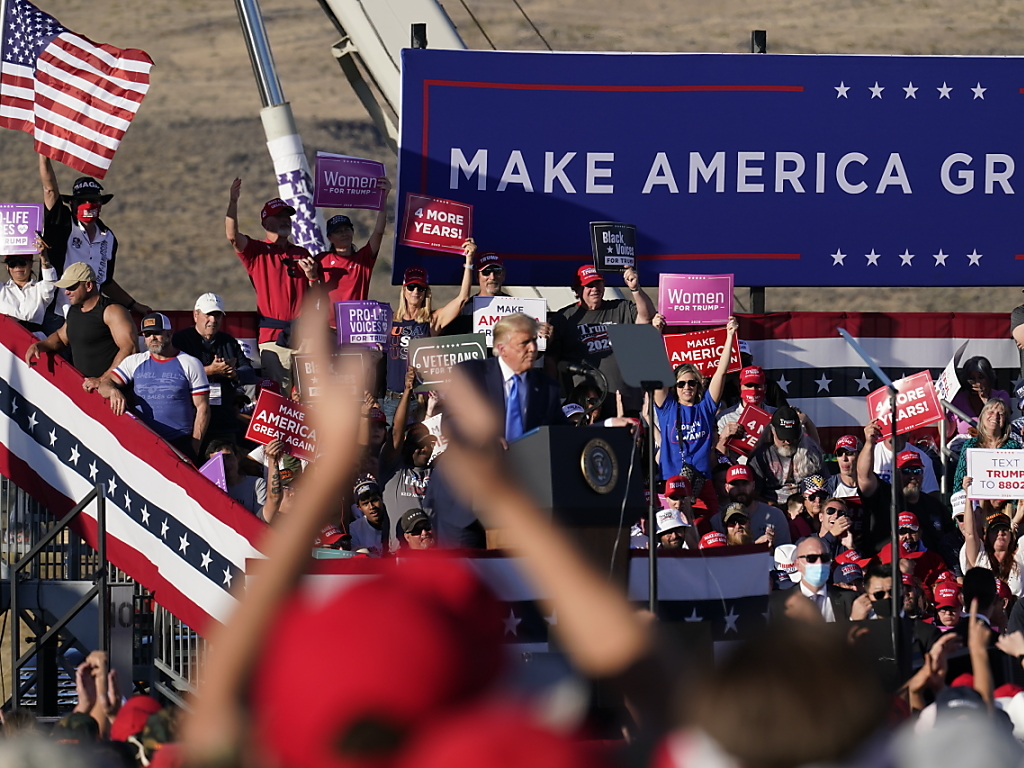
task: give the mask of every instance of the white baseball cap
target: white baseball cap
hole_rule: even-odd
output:
[[[222,298],[213,293],[205,293],[197,299],[194,309],[202,312],[205,314],[211,314],[214,312],[219,312],[225,315],[225,310]]]
[[[671,508],[665,508],[656,513],[657,534],[660,535],[676,528],[692,527],[683,520],[679,511]]]

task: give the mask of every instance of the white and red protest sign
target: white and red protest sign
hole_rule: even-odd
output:
[[[454,201],[412,193],[408,193],[406,197],[405,212],[399,244],[406,246],[461,254],[463,242],[472,235],[472,206]]]
[[[541,323],[547,323],[547,301],[543,298],[528,298],[504,296],[481,297],[477,296],[473,298],[473,332],[485,335],[488,347],[493,347],[493,326],[504,317],[517,313],[526,314]],[[538,350],[546,351],[546,339],[538,337]]]
[[[323,207],[380,210],[383,206],[385,198],[384,190],[378,187],[378,179],[386,175],[383,163],[366,159],[318,151],[315,161],[314,207]]]
[[[291,456],[309,461],[316,457],[316,432],[309,423],[309,412],[300,404],[268,390],[261,390],[245,438],[262,445],[266,445],[279,437],[287,446]]]
[[[695,365],[704,376],[712,376],[715,372],[724,348],[727,332],[725,328],[692,332],[684,334],[667,335],[663,337],[670,364],[673,368],[686,363]],[[738,372],[742,367],[738,338],[734,336],[729,365],[727,372]]]
[[[968,492],[972,500],[991,499],[1024,499],[1024,453],[1017,449],[989,449],[967,448],[966,474],[972,481],[968,488]]]
[[[943,411],[939,401],[929,371],[924,371],[894,382],[897,392],[897,434],[904,434],[924,426],[936,423],[943,418]],[[889,391],[885,386],[870,393],[866,398],[869,418],[878,422],[884,439],[892,435],[892,418]]]
[[[732,314],[734,274],[714,275],[661,274],[659,278],[658,309],[670,325],[725,325]]]
[[[746,404],[740,414],[739,421],[743,428],[742,434],[735,435],[728,440],[726,444],[729,449],[745,456],[750,456],[757,445],[764,430],[770,422],[771,418],[770,414],[756,406]]]

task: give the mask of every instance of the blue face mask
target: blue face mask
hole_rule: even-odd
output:
[[[830,572],[830,565],[826,563],[805,563],[802,579],[812,588],[818,589],[827,583]]]

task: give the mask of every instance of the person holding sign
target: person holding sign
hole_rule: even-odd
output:
[[[367,300],[372,272],[381,246],[387,222],[387,198],[391,191],[391,183],[385,176],[377,179],[377,188],[384,190],[384,203],[378,212],[374,228],[367,243],[357,251],[353,246],[354,226],[349,216],[339,215],[331,217],[326,223],[326,236],[330,244],[330,249],[315,256],[331,302],[342,301],[362,301]]]
[[[606,329],[606,325],[628,323],[651,324],[656,313],[653,303],[640,286],[637,271],[628,267],[622,276],[634,300],[604,300],[605,280],[592,264],[579,268],[573,289],[578,303],[562,308],[552,317],[554,339],[560,342],[550,348],[549,354],[561,360],[588,364],[601,370],[608,380],[609,391],[622,391],[627,414],[634,415],[642,408],[642,394],[640,390],[626,385],[614,356]],[[606,400],[602,409],[602,418],[616,416],[615,403]],[[571,385],[566,387],[566,391],[573,389]]]
[[[666,389],[655,390],[654,395],[659,428],[662,436],[660,455],[660,466],[662,477],[684,474],[684,468],[689,467],[688,473],[696,476],[691,478],[695,497],[699,494],[704,481],[711,477],[715,416],[722,393],[733,341],[739,323],[731,316],[726,327],[727,335],[718,366],[705,393],[703,379],[697,367],[690,364],[680,365],[675,372],[676,379],[674,390]]]
[[[963,477],[962,486],[966,494],[963,507],[964,521],[963,532],[965,540],[962,557],[967,569],[978,567],[988,569],[1007,584],[1014,595],[1018,597],[1024,596],[1024,554],[1021,550],[1012,522],[1007,515],[994,509],[988,500],[982,501],[980,509],[974,509],[968,490],[973,478]],[[985,524],[981,525],[979,516],[984,516]]]
[[[42,239],[37,236],[36,247],[40,257],[41,272],[39,281],[35,280],[32,273],[33,257],[29,254],[16,254],[3,256],[10,277],[9,281],[0,287],[0,313],[14,318],[31,331],[38,333],[43,333],[43,319],[47,305],[51,302],[57,290],[56,285],[57,275],[49,260],[48,249]]]
[[[1003,401],[1009,410],[1010,404],[1009,395],[1006,391],[995,389],[996,377],[990,361],[982,356],[974,356],[963,363],[962,372],[963,385],[950,403],[969,416],[980,418],[983,406],[992,399]],[[952,436],[969,434],[970,423],[961,419],[951,410],[948,415]]]
[[[961,487],[967,466],[967,451],[973,448],[1002,449],[1021,449],[1021,445],[1010,433],[1010,417],[1009,408],[1003,400],[993,396],[985,402],[978,417],[977,436],[972,437],[965,442],[958,461],[954,481],[954,488]]]
[[[431,291],[426,270],[419,267],[408,267],[405,271],[397,310],[394,312],[388,348],[386,383],[387,390],[381,406],[389,417],[393,418],[398,402],[402,396],[408,363],[409,344],[413,339],[438,336],[457,317],[468,300],[471,284],[471,274],[476,247],[475,242],[470,238],[464,242],[464,269],[459,294],[441,309],[433,309],[431,299]]]

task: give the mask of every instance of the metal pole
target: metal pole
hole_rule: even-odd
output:
[[[949,452],[947,446],[947,421],[944,417],[939,423],[939,439],[940,443],[939,450],[940,463],[941,467],[940,492],[944,502],[948,504],[949,498],[948,479],[947,477]]]
[[[656,551],[657,545],[655,500],[658,496],[654,485],[656,473],[654,434],[656,421],[655,416],[654,389],[649,387],[647,391],[648,397],[648,474],[649,496],[647,522],[648,534],[648,553],[649,609],[652,614],[658,615],[657,576],[657,556]]]
[[[765,314],[766,310],[766,290],[764,286],[751,286],[749,290],[751,313],[756,315]],[[750,52],[756,54],[767,54],[767,43],[766,30],[751,30]]]
[[[98,575],[97,579],[99,611],[99,640],[100,650],[109,655],[110,637],[110,598],[108,586],[108,563],[106,553],[106,512],[105,497],[102,484],[97,484],[96,488],[97,496],[97,535]]]
[[[17,709],[20,705],[20,686],[18,661],[21,653],[20,618],[18,595],[18,584],[20,571],[16,563],[12,562],[9,569],[10,577],[10,605],[12,624],[12,633],[11,637],[12,647],[11,653],[12,675],[12,692],[11,696],[12,708]]]
[[[260,93],[262,103],[264,107],[274,106],[285,102],[282,86],[278,78],[270,46],[258,0],[236,0],[235,3],[254,74]]]
[[[891,621],[891,635],[893,650],[893,657],[899,679],[903,680],[902,660],[899,643],[900,629],[899,625],[902,603],[900,598],[902,582],[899,566],[899,551],[898,520],[899,510],[898,497],[902,492],[902,484],[897,465],[896,438],[897,432],[897,393],[896,387],[889,385],[891,420],[892,450],[890,523],[891,529],[892,598]]]

